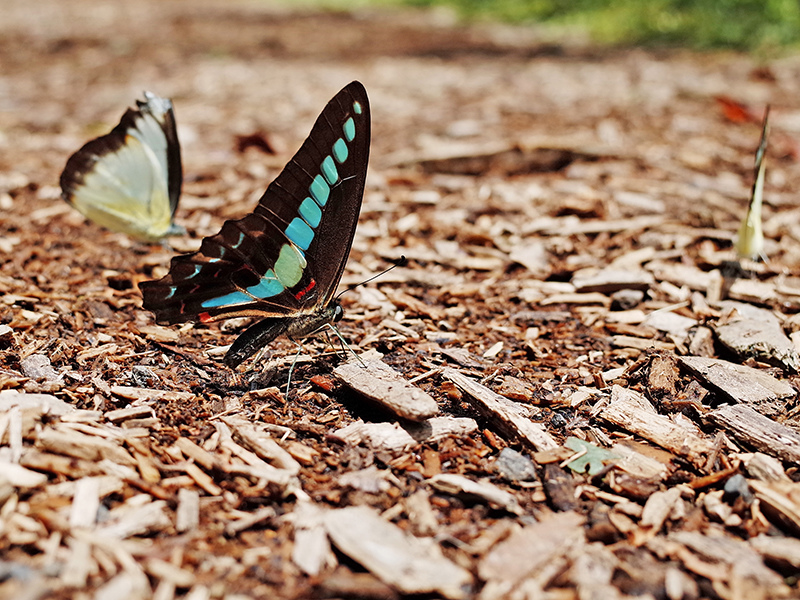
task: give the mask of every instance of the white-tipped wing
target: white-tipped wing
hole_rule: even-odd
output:
[[[769,129],[768,124],[769,108],[768,106],[764,116],[761,140],[756,152],[755,165],[755,178],[752,190],[751,197],[747,212],[739,229],[735,246],[740,259],[747,259],[756,260],[764,257],[764,239],[762,229],[762,205],[766,163],[765,156]]]
[[[177,230],[171,221],[179,200],[182,177],[180,151],[171,101],[145,91],[145,102],[137,101],[137,109],[128,109],[118,124],[110,133],[90,141],[70,157],[61,176],[62,197],[91,220],[111,230],[124,232],[142,240],[156,240]]]

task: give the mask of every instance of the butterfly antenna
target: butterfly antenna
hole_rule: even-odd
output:
[[[407,265],[407,258],[402,254],[399,259],[391,260],[392,266],[380,272],[366,280],[349,286],[335,297],[337,300],[345,293],[364,285],[380,277],[397,267],[402,267]],[[341,337],[337,331],[337,335],[341,338]]]

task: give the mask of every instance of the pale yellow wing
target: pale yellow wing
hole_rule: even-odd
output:
[[[179,196],[181,180],[180,154],[170,101],[145,92],[146,101],[138,103],[138,110],[129,109],[112,132],[89,142],[70,158],[61,177],[62,197],[91,220],[111,230],[124,232],[142,240],[155,240],[175,231],[172,220]]]
[[[762,228],[762,206],[766,164],[766,153],[769,125],[768,127],[769,107],[767,107],[764,117],[760,143],[756,151],[755,164],[755,178],[752,190],[751,197],[747,212],[739,229],[735,245],[739,258],[755,260],[764,257],[764,238]]]

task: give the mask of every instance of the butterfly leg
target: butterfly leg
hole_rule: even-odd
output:
[[[294,340],[290,340],[297,346],[297,351],[291,364],[288,375],[285,395],[288,400],[290,386],[292,375],[301,353],[304,349],[302,345],[298,342]]]
[[[362,366],[367,367],[363,361],[360,357],[346,341],[339,331],[337,327],[331,323],[326,323],[327,326],[334,334],[339,340],[342,343],[343,347],[350,351],[356,359],[360,362]]]

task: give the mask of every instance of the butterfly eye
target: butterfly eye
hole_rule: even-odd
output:
[[[334,322],[339,322],[343,317],[344,312],[342,307],[338,303],[335,307],[333,319]]]

